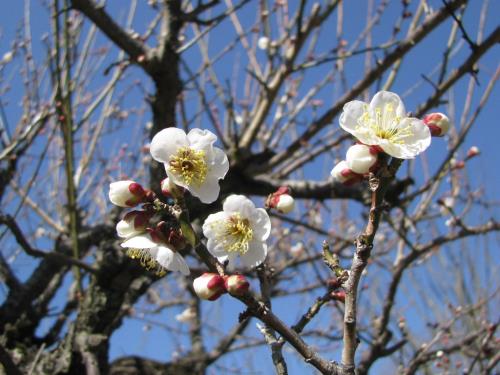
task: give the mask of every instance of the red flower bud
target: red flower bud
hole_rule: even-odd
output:
[[[245,294],[248,290],[250,285],[244,276],[236,274],[237,275],[229,275],[224,278],[224,284],[225,288],[230,294],[240,296]]]

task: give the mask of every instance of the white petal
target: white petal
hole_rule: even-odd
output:
[[[156,247],[157,245],[151,238],[149,235],[145,234],[141,235],[135,236],[122,243],[121,246],[125,248],[129,248],[146,249]]]
[[[259,208],[255,209],[253,215],[248,218],[251,220],[253,232],[254,237],[253,238],[260,241],[265,241],[269,237],[271,230],[271,222],[268,214],[265,209]]]
[[[206,161],[209,163],[209,174],[215,178],[220,179],[224,178],[227,173],[229,169],[229,162],[227,156],[224,151],[218,148],[214,147],[212,156],[211,160]]]
[[[255,210],[255,206],[252,201],[243,195],[235,195],[233,194],[226,198],[223,205],[223,210],[228,213],[239,212],[245,217],[247,217],[243,211],[253,213],[253,210]]]
[[[222,224],[228,217],[227,213],[223,212],[225,211],[221,211],[214,214],[210,214],[205,220],[202,227],[204,236],[209,239],[215,237],[214,226],[215,224],[219,222]]]
[[[150,150],[152,157],[156,160],[163,163],[168,163],[170,160],[170,156],[174,155],[180,147],[189,147],[188,138],[183,130],[176,128],[171,127],[162,130],[155,135],[151,141]]]
[[[220,257],[228,256],[226,255],[228,254],[223,245],[223,244],[214,239],[208,239],[207,244],[207,248],[210,253],[214,256],[219,258]]]
[[[172,183],[178,186],[188,189],[190,189],[189,185],[185,184],[182,178],[178,177],[178,175],[171,172],[169,168],[169,164],[166,163],[164,164],[166,173],[171,183]]]
[[[369,109],[367,104],[361,101],[356,100],[347,103],[344,105],[342,113],[339,120],[340,125],[343,129],[357,137],[356,133],[358,132],[358,121],[363,115]]]
[[[377,92],[372,99],[370,103],[370,109],[374,110],[379,107],[380,109],[385,108],[386,105],[390,104],[394,110],[396,115],[400,117],[406,117],[406,113],[405,108],[403,103],[398,95],[392,92],[384,91]]]
[[[208,175],[207,178],[200,186],[192,185],[189,186],[189,191],[195,196],[199,198],[201,202],[208,204],[214,202],[218,198],[220,190],[219,183],[218,179],[208,178]]]
[[[213,133],[208,130],[204,129],[204,130],[198,128],[194,128],[187,134],[187,138],[189,142],[190,147],[196,150],[200,150],[207,151],[211,152],[212,146],[217,140],[217,136]]]
[[[119,237],[124,238],[128,238],[139,234],[143,232],[141,231],[135,230],[135,228],[133,222],[129,222],[125,220],[122,220],[117,223],[116,228],[117,233]]]
[[[165,246],[157,246],[155,254],[151,253],[151,254],[154,258],[161,266],[165,268],[173,271],[177,271],[176,264],[173,264],[174,253],[172,250]]]
[[[245,254],[241,255],[241,260],[244,266],[250,268],[256,267],[262,263],[265,259],[267,255],[267,246],[264,242],[258,241],[254,241],[249,244],[250,246],[249,250]]]
[[[176,265],[177,270],[181,272],[182,274],[186,276],[190,274],[190,271],[188,266],[184,258],[178,253],[174,253],[173,261]]]

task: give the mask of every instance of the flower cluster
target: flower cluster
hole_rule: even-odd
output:
[[[360,143],[350,147],[347,152],[346,159],[335,166],[331,173],[335,180],[348,185],[361,181],[368,172],[375,172],[378,166],[377,155],[381,152],[398,159],[412,159],[427,149],[431,142],[431,136],[442,136],[449,130],[449,120],[444,114],[438,113],[429,114],[422,120],[407,116],[404,105],[397,94],[385,91],[380,91],[373,98],[369,104],[355,100],[345,104],[339,121],[342,128],[353,135]]]
[[[142,265],[148,269],[154,270],[159,275],[164,275],[167,270],[180,272],[185,275],[189,275],[189,269],[185,261],[178,251],[185,247],[185,243],[179,230],[175,226],[169,225],[164,221],[160,221],[154,226],[150,221],[156,214],[154,202],[156,198],[153,192],[145,189],[139,184],[133,181],[128,180],[110,183],[109,199],[114,204],[121,207],[135,207],[139,204],[143,204],[142,210],[134,210],[125,214],[122,220],[117,223],[116,228],[118,236],[124,240],[121,246],[128,249],[127,254],[134,259],[139,259]]]

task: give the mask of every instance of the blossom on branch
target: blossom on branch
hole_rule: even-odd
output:
[[[386,153],[396,158],[405,159],[411,159],[427,149],[431,141],[431,134],[424,122],[416,118],[407,117],[404,105],[397,94],[385,91],[380,91],[373,98],[370,104],[355,100],[345,104],[339,121],[342,128],[357,138],[361,143],[371,146],[378,146]]]
[[[237,257],[240,257],[244,266],[249,268],[258,266],[265,260],[267,253],[267,246],[266,241],[269,236],[271,228],[271,221],[266,211],[261,208],[256,208],[253,202],[243,195],[231,195],[225,201],[223,205],[223,211],[209,215],[203,225],[203,233],[208,240],[207,247],[210,253],[216,257],[222,262],[228,260],[230,267],[233,267]]]
[[[144,233],[130,238],[121,244],[122,247],[129,249],[127,253],[133,259],[139,259],[144,267],[155,271],[160,275],[165,274],[165,270],[176,271],[180,272],[184,275],[189,275],[190,271],[183,257],[178,252],[174,250],[172,246],[161,240],[149,233]]]
[[[170,182],[187,189],[204,203],[212,203],[217,199],[220,189],[218,181],[225,176],[229,168],[228,158],[222,150],[213,146],[217,139],[213,133],[207,130],[193,129],[187,135],[183,130],[176,128],[168,128],[162,130],[153,137],[150,147],[151,154],[154,159],[164,164]]]

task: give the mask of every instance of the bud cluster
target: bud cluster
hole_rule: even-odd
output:
[[[235,296],[242,296],[249,290],[249,284],[244,276],[238,274],[221,276],[215,273],[205,273],[193,280],[193,288],[197,296],[202,299],[213,301],[219,298],[223,294],[228,293]]]

